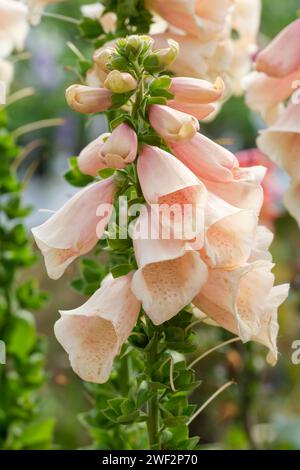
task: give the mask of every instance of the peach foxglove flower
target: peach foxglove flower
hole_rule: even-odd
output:
[[[198,104],[182,103],[175,100],[169,100],[167,103],[168,107],[172,108],[181,112],[189,114],[193,116],[197,119],[200,120],[204,119],[216,111],[217,108],[215,104],[211,103],[207,104]]]
[[[1,0],[0,5],[0,58],[6,58],[14,49],[21,50],[23,49],[25,40],[29,30],[29,27],[27,19],[28,11],[27,6],[18,1],[12,0]]]
[[[240,168],[238,160],[232,153],[201,134],[197,133],[192,139],[186,142],[175,142],[170,144],[173,154],[203,182],[210,192],[214,193],[230,204],[237,207],[254,210],[257,214],[261,208],[263,201],[263,191],[260,183],[265,175],[266,169],[261,166],[256,166],[249,168]]]
[[[169,227],[171,232],[175,238],[190,240],[199,235],[199,240],[203,238],[204,228],[204,212],[206,201],[207,192],[205,187],[189,169],[172,155],[157,147],[144,145],[141,150],[137,164],[138,175],[141,187],[146,201],[150,204],[156,204],[161,208],[167,209],[167,214],[162,223]]]
[[[59,210],[41,225],[32,229],[32,232],[36,242],[44,257],[47,271],[50,278],[57,279],[61,277],[67,267],[79,256],[87,253],[94,247],[103,234],[106,226],[110,218],[113,207],[112,205],[114,193],[114,183],[112,177],[88,186],[76,194]]]
[[[275,123],[270,127],[262,131],[260,136],[257,140],[257,144],[260,150],[265,154],[273,161],[287,172],[292,177],[292,185],[285,197],[285,203],[292,216],[296,219],[300,226],[300,207],[299,203],[300,169],[300,160],[299,156],[300,148],[300,104],[295,104],[291,102]]]
[[[140,303],[133,294],[130,286],[133,273],[129,274],[115,279],[105,280],[101,288],[92,295],[85,304],[75,309],[67,311],[60,311],[61,317],[55,324],[55,333],[58,340],[69,355],[70,362],[74,372],[84,380],[95,383],[104,383],[109,379],[114,359],[129,336],[137,320],[140,309]]]
[[[134,130],[126,123],[123,123],[116,127],[111,134],[106,133],[96,139],[83,149],[78,158],[78,165],[81,171],[85,174],[96,176],[99,170],[106,168],[116,168],[120,169],[124,168],[129,164],[133,162],[137,154],[137,136]]]
[[[205,80],[198,79],[186,77],[173,77],[171,83],[169,91],[174,95],[174,100],[180,103],[191,104],[208,104],[213,102],[221,98],[223,94],[224,90],[224,83],[222,79],[218,78],[213,84]]]
[[[171,25],[203,40],[207,40],[222,34],[228,22],[228,18],[230,14],[231,0],[212,0],[209,4],[204,0],[169,0],[167,3],[162,0],[147,0],[146,4],[148,8],[153,10],[157,13]]]
[[[231,270],[213,269],[209,270],[208,281],[193,301],[196,306],[219,325],[240,337],[243,342],[254,340],[269,348],[267,360],[270,365],[275,365],[277,360],[277,351],[276,340],[278,332],[277,310],[280,305],[287,297],[289,286],[285,284],[273,287],[274,277],[271,271],[273,264],[267,261],[256,261]]]
[[[91,114],[101,112],[107,110],[112,104],[112,92],[105,88],[97,88],[82,85],[78,85],[74,84],[69,87],[66,91],[66,99],[69,106],[76,111],[85,114]]]
[[[299,47],[300,37],[300,19],[297,19],[281,31],[270,43],[267,47],[260,51],[255,60],[257,71],[262,72],[272,77],[282,78],[296,71],[300,72],[300,51]]]
[[[282,213],[282,207],[281,203],[284,192],[284,185],[281,176],[281,172],[274,163],[273,163],[268,159],[256,148],[252,149],[244,150],[237,153],[236,156],[241,167],[250,167],[256,165],[261,165],[265,166],[267,170],[266,175],[262,182],[262,186],[264,194],[264,202],[259,217],[262,224],[272,229],[275,221]]]
[[[275,122],[283,111],[284,109],[284,101],[292,95],[294,91],[293,84],[299,77],[299,72],[296,71],[282,78],[278,78],[270,77],[260,72],[252,72],[243,80],[243,86],[246,91],[246,104],[254,111],[260,113],[263,119],[266,123],[271,124]]]
[[[242,210],[230,205],[216,195],[209,193],[205,213],[205,227],[206,227],[204,248],[201,253],[209,266],[230,269],[244,264],[249,258],[256,234],[258,219],[254,212],[250,210]]]
[[[199,129],[199,125],[198,121],[195,117],[163,105],[151,105],[149,109],[149,118],[151,125],[162,138],[168,142],[177,141],[183,141],[191,139]]]
[[[179,240],[168,240],[145,237],[144,233],[148,234],[148,226],[149,210],[143,212],[137,222],[139,226],[139,236],[134,234],[133,239],[135,254],[139,269],[134,273],[132,284],[132,289],[137,298],[142,302],[144,310],[155,325],[159,325],[170,319],[189,303],[206,281],[207,277],[207,269],[205,264],[201,259],[199,254],[193,251],[186,251],[186,246],[184,242]],[[142,226],[145,224],[146,228]]]
[[[104,82],[104,87],[108,89],[113,93],[118,93],[116,94],[125,93],[135,90],[137,86],[137,82],[133,76],[128,73],[123,73],[117,70],[112,70],[108,75]]]
[[[101,148],[100,152],[100,156],[104,162],[107,167],[120,169],[125,168],[126,165],[131,163],[135,160],[137,153],[137,144],[138,146],[137,136],[134,130],[126,123],[122,123],[114,129],[110,136],[106,140]]]
[[[96,139],[89,143],[80,153],[78,157],[78,166],[81,172],[88,175],[92,176],[96,176],[99,171],[107,167],[100,153],[106,139],[108,139],[110,134],[106,133],[101,135]]]

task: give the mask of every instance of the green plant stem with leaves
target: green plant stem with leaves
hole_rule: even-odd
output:
[[[54,424],[54,419],[39,416],[40,412],[38,392],[45,382],[45,342],[37,333],[34,316],[29,311],[34,310],[40,310],[48,296],[39,290],[38,285],[35,279],[22,280],[23,270],[29,268],[34,263],[35,259],[23,220],[29,214],[31,209],[22,204],[22,186],[16,174],[16,164],[22,155],[22,149],[18,147],[12,135],[8,130],[8,115],[4,109],[0,110],[0,273],[0,339],[5,343],[6,351],[6,363],[0,366],[0,449],[46,449],[51,447]]]

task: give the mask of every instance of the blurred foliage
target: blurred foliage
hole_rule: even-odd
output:
[[[221,383],[234,377],[238,385],[232,388],[209,407],[191,425],[192,435],[200,435],[202,448],[246,449],[255,447],[273,449],[300,449],[300,392],[299,367],[291,363],[291,342],[300,337],[300,269],[299,230],[295,222],[286,214],[276,223],[276,234],[272,249],[276,266],[277,283],[291,281],[293,285],[289,299],[281,309],[279,345],[281,355],[277,368],[271,369],[265,365],[262,348],[254,344],[244,346],[240,344],[228,346],[198,362],[196,376],[204,378],[201,387],[192,394],[192,403],[202,404],[204,396],[209,397]],[[83,117],[67,109],[64,96],[65,88],[78,80],[78,58],[65,44],[70,40],[89,60],[92,56],[93,40],[83,40],[76,25],[45,16],[41,24],[31,31],[28,44],[33,56],[31,61],[24,61],[16,63],[15,88],[33,85],[36,89],[36,96],[30,98],[30,115],[28,111],[28,101],[24,100],[14,104],[14,113],[9,116],[9,127],[16,128],[26,122],[52,117],[62,116],[66,118],[66,124],[62,130],[44,130],[35,132],[32,137],[44,139],[44,147],[34,151],[21,167],[21,171],[34,160],[39,160],[40,164],[35,176],[43,182],[54,172],[53,167],[59,160],[63,170],[67,170],[67,156],[76,155],[89,142],[93,119],[86,122]],[[78,412],[88,410],[97,403],[97,407],[102,408],[107,386],[95,387],[83,393],[83,386],[70,370],[66,357],[54,337],[52,328],[58,306],[72,307],[81,303],[83,298],[67,292],[66,281],[60,281],[55,286],[47,278],[41,265],[33,271],[42,281],[44,286],[55,293],[50,306],[46,307],[44,315],[39,320],[40,330],[48,334],[50,346],[48,368],[53,377],[45,391],[43,402],[43,415],[57,416],[56,440],[61,448],[75,448],[89,445],[90,441],[75,418]],[[202,130],[212,138],[228,140],[228,148],[233,151],[254,147],[258,129],[263,126],[257,115],[249,111],[241,97],[230,99],[213,122],[202,125]],[[296,17],[299,0],[262,0],[263,6],[260,47]],[[202,324],[197,330],[198,343],[203,351],[228,338],[223,330]],[[105,427],[95,430],[92,421],[98,417],[82,414],[81,419],[97,443],[115,440],[117,448],[124,437],[111,429],[107,435]],[[99,267],[85,266],[82,261],[82,271],[74,286],[84,295],[90,295],[106,272],[100,272],[95,282],[88,271],[97,271]],[[48,7],[50,11],[76,18],[80,17],[79,6],[88,2],[81,0],[72,0]],[[127,446],[143,446],[143,432],[132,436],[129,431],[127,438]],[[71,160],[69,169],[73,185],[78,173]],[[71,279],[78,275],[77,269],[72,267],[69,271]],[[30,141],[25,135],[21,141],[24,146]],[[112,386],[120,391],[113,375]],[[25,294],[21,290],[21,300]]]
[[[53,418],[41,418],[40,413],[38,391],[44,383],[46,378],[44,367],[45,363],[45,343],[43,338],[38,335],[34,317],[29,310],[41,310],[48,296],[38,288],[37,282],[34,278],[23,281],[22,277],[23,269],[30,267],[35,260],[23,221],[32,209],[22,204],[22,185],[17,176],[16,170],[18,162],[22,156],[22,149],[17,146],[12,135],[7,129],[7,116],[4,110],[0,110],[0,244],[1,248],[0,257],[0,337],[6,347],[6,364],[0,366],[0,449],[46,449],[51,447],[54,426],[55,422]]]

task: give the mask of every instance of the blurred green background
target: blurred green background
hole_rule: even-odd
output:
[[[267,367],[264,360],[265,350],[257,345],[234,345],[213,354],[199,363],[197,375],[203,382],[192,398],[193,402],[201,404],[221,385],[227,380],[235,378],[237,383],[216,400],[192,425],[192,434],[200,435],[202,448],[235,449],[259,448],[282,449],[300,449],[300,366],[291,364],[292,341],[300,338],[300,233],[295,222],[285,213],[276,221],[276,237],[272,247],[276,268],[277,282],[292,282],[292,289],[289,298],[280,311],[279,362],[275,369]],[[24,145],[33,140],[41,140],[40,145],[23,163],[20,170],[20,178],[24,177],[32,167],[35,171],[25,191],[25,199],[35,206],[35,210],[29,220],[29,227],[40,223],[49,216],[37,209],[57,209],[75,190],[64,181],[63,174],[67,168],[67,158],[78,153],[88,142],[106,128],[102,117],[97,117],[87,120],[67,108],[64,96],[65,88],[76,81],[76,57],[67,45],[70,40],[88,57],[91,53],[89,45],[81,40],[76,26],[50,17],[45,16],[40,25],[32,29],[27,42],[27,49],[31,54],[31,60],[17,62],[13,89],[29,86],[36,88],[36,94],[11,106],[11,128],[17,128],[23,124],[43,119],[57,117],[66,118],[64,127],[37,131],[26,135],[20,141]],[[90,399],[81,381],[77,379],[70,369],[67,356],[56,341],[53,332],[53,325],[58,316],[58,309],[68,309],[79,305],[84,300],[69,287],[69,280],[76,275],[77,265],[70,268],[62,280],[53,282],[47,278],[42,260],[33,270],[40,280],[42,287],[52,295],[47,307],[37,315],[39,329],[48,339],[48,384],[41,392],[44,413],[57,419],[55,438],[56,446],[63,449],[73,449],[90,444],[90,438],[78,420],[77,414],[90,408]],[[258,128],[263,126],[258,117],[245,107],[243,98],[231,98],[214,121],[202,127],[206,133],[217,139],[229,139],[233,143],[230,149],[236,151],[254,147]],[[296,12],[300,5],[299,0],[263,0],[263,9],[260,41],[262,45],[296,17]],[[222,330],[202,324],[198,329],[200,350],[205,351],[228,337]],[[48,12],[57,12],[79,19],[79,6],[87,2],[73,0],[49,7]]]

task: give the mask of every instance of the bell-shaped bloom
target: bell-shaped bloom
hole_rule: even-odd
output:
[[[259,165],[263,165],[267,170],[266,175],[262,182],[262,186],[264,194],[264,199],[259,218],[262,224],[268,226],[271,230],[273,228],[275,220],[281,215],[282,211],[282,203],[281,203],[285,189],[285,185],[282,176],[282,171],[278,169],[278,167],[263,155],[261,151],[256,148],[244,150],[237,153],[236,156],[241,167],[249,167]]]
[[[206,104],[211,103],[221,98],[224,92],[224,81],[220,78],[217,79],[214,84],[206,80],[204,80],[186,77],[173,77],[171,83],[169,91],[174,95],[174,100],[180,103],[193,104]]]
[[[299,72],[293,72],[282,78],[269,77],[263,73],[255,71],[249,74],[243,81],[243,87],[246,92],[245,97],[247,105],[254,111],[260,113],[263,119],[266,123],[271,124],[275,122],[283,111],[285,100],[291,96],[295,90],[293,87],[294,82],[299,79]]]
[[[240,209],[230,205],[216,195],[209,193],[205,213],[205,241],[203,249],[201,252],[208,265],[212,267],[231,269],[244,264],[249,258],[254,243],[258,221],[258,217],[253,211]]]
[[[299,194],[300,172],[300,160],[299,156],[300,148],[300,105],[291,102],[275,123],[270,127],[265,130],[261,131],[261,134],[257,140],[257,144],[260,150],[290,175],[292,179],[292,187],[285,196],[285,202],[288,209],[300,225],[300,218],[299,201],[297,198]]]
[[[277,351],[276,340],[278,332],[277,310],[280,305],[287,297],[289,286],[285,284],[274,287],[274,276],[271,272],[273,265],[267,261],[256,261],[230,271],[219,269],[209,269],[208,281],[193,301],[196,306],[219,325],[240,337],[243,342],[255,340],[269,348],[267,359],[269,364],[275,365],[277,358]]]
[[[284,77],[296,71],[300,72],[300,50],[299,46],[300,38],[300,19],[297,19],[285,28],[271,41],[269,45],[257,54],[255,61],[257,71],[262,72],[272,77]]]
[[[0,5],[0,58],[6,58],[14,49],[21,50],[23,49],[25,40],[29,30],[28,22],[27,20],[28,10],[27,6],[18,1],[12,0],[1,0]]]
[[[240,168],[238,160],[232,153],[198,132],[192,139],[186,142],[175,142],[170,144],[173,154],[203,182],[210,192],[214,193],[230,204],[242,208],[253,210],[258,213],[261,208],[263,201],[263,191],[260,183],[265,175],[266,169],[262,166],[254,166],[250,168]]]
[[[175,100],[169,100],[167,103],[168,107],[172,108],[181,112],[189,114],[195,117],[196,119],[201,120],[205,119],[207,117],[213,113],[215,113],[217,109],[216,105],[212,103],[206,104],[200,104],[182,103]]]
[[[113,209],[114,183],[113,178],[109,178],[88,186],[76,194],[59,210],[41,225],[32,229],[32,232],[36,242],[44,257],[47,271],[50,278],[57,279],[62,275],[67,267],[79,256],[85,254],[91,250],[102,236],[109,220]]]
[[[131,163],[135,160],[137,153],[137,136],[134,130],[126,123],[122,123],[114,129],[110,136],[104,143],[100,151],[100,155],[107,167],[120,169],[125,168],[126,165]]]
[[[69,106],[76,111],[85,114],[91,114],[106,111],[112,104],[112,92],[105,88],[96,88],[83,85],[76,85],[76,84],[69,87],[66,91],[66,99]]]
[[[204,232],[204,215],[207,193],[205,187],[189,169],[172,155],[157,147],[144,145],[141,150],[137,164],[138,175],[141,187],[146,201],[151,205],[156,204],[161,211],[162,215],[162,223],[168,227],[175,238],[190,240],[196,236],[202,239]]]
[[[104,144],[105,140],[109,138],[110,134],[108,133],[104,133],[94,140],[87,145],[80,153],[77,160],[78,162],[78,166],[81,172],[88,175],[92,176],[96,176],[99,171],[107,167],[101,155],[101,150]]]
[[[98,171],[104,168],[116,168],[121,169],[133,162],[137,154],[137,136],[134,130],[126,123],[121,124],[115,128],[111,134],[106,133],[96,139],[83,149],[78,158],[78,165],[82,173],[93,176],[97,175]]]
[[[117,70],[114,70],[109,73],[104,82],[104,87],[108,89],[113,93],[121,94],[129,92],[135,90],[137,86],[137,82],[135,78],[129,73],[121,72]]]
[[[202,40],[208,40],[220,36],[226,27],[230,13],[231,0],[213,0],[209,3],[204,0],[170,0],[166,2],[162,0],[147,0],[146,6],[156,12],[171,25]]]
[[[96,383],[104,383],[109,379],[114,359],[129,336],[137,320],[140,309],[140,302],[136,299],[131,290],[132,272],[127,275],[107,281],[90,297],[86,303],[75,309],[67,311],[60,311],[61,317],[55,324],[55,334],[58,340],[69,356],[71,366],[76,374],[86,381]]]
[[[194,136],[199,129],[199,125],[198,121],[195,117],[169,107],[164,105],[151,105],[149,109],[149,118],[151,125],[162,138],[168,142],[189,140]]]
[[[149,224],[150,209],[143,211],[137,222],[133,239],[136,260],[139,268],[133,276],[132,289],[137,298],[142,302],[143,308],[154,324],[159,325],[170,319],[190,302],[206,281],[207,277],[207,269],[199,254],[193,251],[186,251],[186,244],[180,240],[154,238],[149,229],[151,223],[151,230],[155,229],[156,220],[154,216]]]

